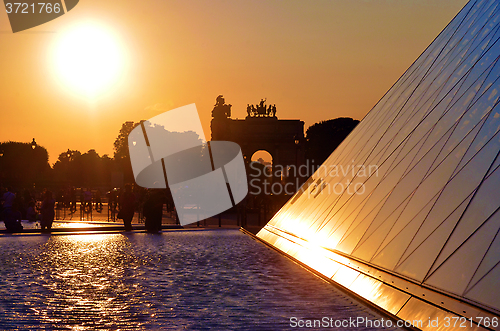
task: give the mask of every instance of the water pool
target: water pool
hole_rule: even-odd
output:
[[[303,320],[324,318],[345,319],[363,317],[370,319],[382,319],[376,312],[360,304],[283,256],[236,230],[191,230],[187,231],[167,231],[157,235],[144,233],[83,235],[6,235],[0,237],[0,330],[156,330],[160,329],[215,330],[275,330],[298,329],[290,326],[290,317]],[[370,328],[344,328],[343,330],[369,330]]]

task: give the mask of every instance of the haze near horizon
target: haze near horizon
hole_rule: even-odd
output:
[[[420,1],[357,0],[345,1],[228,1],[107,1],[85,0],[67,14],[53,21],[23,32],[12,34],[5,11],[0,12],[0,71],[2,75],[0,82],[0,120],[3,124],[0,141],[30,142],[32,138],[48,149],[51,165],[55,162],[59,154],[69,149],[84,152],[94,148],[99,154],[113,154],[113,143],[123,122],[147,119],[168,110],[196,102],[205,134],[210,135],[211,112],[217,95],[222,94],[233,107],[232,118],[245,118],[247,104],[257,103],[261,98],[267,98],[268,103],[276,104],[278,117],[304,120],[307,127],[319,121],[340,117],[362,118],[431,42],[465,4],[466,0]]]

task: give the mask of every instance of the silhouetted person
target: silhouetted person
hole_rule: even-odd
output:
[[[36,220],[37,215],[36,212],[35,203],[34,201],[30,201],[28,204],[27,212],[26,213],[26,219],[30,222],[35,222]]]
[[[250,105],[248,103],[247,106],[247,113],[249,118],[251,115],[252,109]]]
[[[3,209],[3,196],[6,191],[6,189],[2,186],[0,186],[0,222],[1,220],[1,216]]]
[[[23,230],[23,225],[22,227],[21,220],[22,216],[20,211],[19,208],[20,203],[18,200],[17,202],[13,202],[12,206],[8,208],[4,209],[2,217],[7,231],[12,233],[15,232],[19,232]]]
[[[4,218],[10,211],[14,202],[16,196],[12,191],[11,187],[7,187],[5,191],[4,191],[2,187],[2,193],[0,197],[1,202],[0,209],[0,220],[3,220]]]
[[[72,213],[76,212],[77,208],[77,202],[76,191],[74,187],[71,187],[70,191],[70,195],[71,205],[70,209]]]
[[[89,187],[83,192],[84,202],[84,209],[86,212],[90,212],[92,208],[92,194]]]
[[[23,204],[22,206],[23,210],[21,211],[24,219],[28,219],[27,212],[31,202],[35,202],[33,198],[33,197],[28,189],[25,189],[23,192]]]
[[[102,203],[100,190],[98,189],[95,194],[94,201],[95,199],[95,207],[96,211],[101,212],[103,208],[103,204]]]
[[[55,201],[52,196],[52,192],[50,191],[46,191],[44,195],[44,199],[40,208],[41,215],[41,219],[40,223],[42,231],[46,230],[46,229],[50,231],[52,226],[53,221],[55,216],[55,210],[54,212],[55,205]]]
[[[85,197],[83,188],[82,188],[79,193],[80,193],[79,197],[80,201],[80,210],[84,210],[85,206]]]
[[[118,190],[115,188],[107,193],[108,199],[108,209],[111,215],[110,215],[113,221],[115,221],[115,219],[118,203],[119,197]]]
[[[162,220],[163,214],[163,209],[164,197],[161,191],[152,191],[144,204],[143,210],[143,214],[145,217],[145,225],[147,232],[158,233],[161,229]]]
[[[127,184],[123,193],[120,200],[120,206],[121,208],[119,212],[119,218],[122,218],[124,222],[124,226],[126,231],[131,231],[132,229],[131,223],[135,212],[135,197],[132,192],[132,188],[130,184]]]
[[[272,116],[275,117],[276,117],[276,108],[275,103],[272,108]]]
[[[2,197],[3,204],[3,208],[6,209],[8,208],[12,208],[14,201],[16,197],[15,193],[12,192],[12,188],[11,187],[7,187],[7,192],[4,193]]]

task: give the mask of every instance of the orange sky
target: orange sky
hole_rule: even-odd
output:
[[[233,105],[233,118],[245,118],[247,103],[256,103],[263,97],[276,106],[278,118],[304,119],[307,127],[319,121],[344,116],[361,119],[373,106],[465,4],[466,0],[178,0],[108,0],[82,0],[72,11],[53,21],[23,32],[12,34],[6,13],[0,11],[0,141],[10,140],[28,142],[34,137],[38,143],[48,149],[51,164],[55,162],[59,154],[69,148],[85,152],[93,147],[100,154],[113,154],[113,143],[123,122],[147,119],[164,111],[196,102],[206,136],[210,136],[211,111],[217,95],[223,94],[227,102]],[[61,86],[51,59],[56,42],[69,26],[82,21],[95,22],[114,34],[126,53],[127,62],[122,81],[98,100],[90,101]]]

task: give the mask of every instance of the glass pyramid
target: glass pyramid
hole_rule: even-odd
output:
[[[500,84],[500,0],[471,0],[372,109],[355,129],[303,186],[259,233],[258,237],[320,273],[401,318],[420,316],[427,321],[425,314],[449,314],[474,318],[478,316],[498,317],[500,310],[500,287],[496,285],[500,277]],[[473,326],[480,324],[476,318]]]

